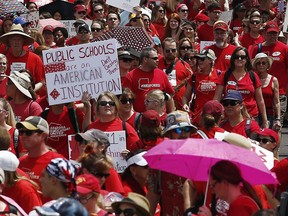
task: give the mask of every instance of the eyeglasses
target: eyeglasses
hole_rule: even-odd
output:
[[[262,22],[259,20],[250,20],[249,23],[252,24],[256,24],[254,25],[259,24]]]
[[[157,11],[160,13],[164,13],[164,10],[161,9]]]
[[[181,46],[180,49],[183,50],[188,50],[192,48],[191,46]]]
[[[87,13],[85,11],[81,11],[76,13],[81,14],[85,15]]]
[[[156,57],[148,57],[149,59],[158,60],[158,56]]]
[[[88,34],[90,32],[86,31],[79,31],[78,34]]]
[[[184,13],[188,13],[188,9],[181,9],[180,11]]]
[[[266,65],[268,63],[264,61],[262,62],[261,63],[260,61],[256,63],[257,66],[262,65]]]
[[[170,52],[174,53],[178,50],[174,49],[166,49],[165,52],[168,53],[172,53]]]
[[[177,134],[181,134],[183,132],[187,133],[191,131],[192,129],[193,128],[189,127],[185,126],[187,127],[182,127],[173,129],[173,132]]]
[[[119,59],[126,63],[130,63],[134,60],[130,59],[124,59],[126,58],[122,59]]]
[[[245,55],[235,55],[235,59],[239,60],[243,60],[247,58],[247,56]]]
[[[115,106],[116,105],[115,102],[111,101],[100,101],[99,104],[101,106],[107,106],[109,103],[109,106]]]
[[[25,134],[27,135],[25,136],[30,136],[35,133],[42,133],[42,131],[40,130],[19,130],[19,135],[22,136]]]
[[[137,213],[136,212],[134,209],[128,208],[123,210],[119,208],[120,209],[116,209],[115,211],[115,215],[119,216],[122,212],[124,215],[125,216],[132,216]]]
[[[104,11],[103,7],[102,9],[94,10],[94,13],[102,13]]]
[[[118,18],[110,18],[107,20],[112,21],[118,20]]]
[[[228,105],[232,106],[236,106],[238,103],[239,105],[239,101],[233,100],[225,100],[222,102],[223,106],[230,106]]]
[[[271,140],[266,138],[262,138],[262,139],[258,137],[256,140],[257,141],[262,143],[265,144],[268,142],[274,142]]]
[[[90,199],[95,195],[93,194],[89,195],[91,196],[85,197],[79,197],[78,200],[83,204],[84,204],[88,203],[89,199]]]
[[[94,32],[99,32],[103,29],[101,28],[91,28],[91,31]]]
[[[127,104],[129,101],[129,105],[130,104],[134,103],[134,99],[130,98],[129,99],[125,98],[124,98],[119,101],[123,104]]]

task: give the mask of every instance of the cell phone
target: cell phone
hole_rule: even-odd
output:
[[[285,7],[284,2],[283,0],[279,0],[278,3],[278,7],[277,5],[279,12],[283,12],[284,10],[284,5]]]

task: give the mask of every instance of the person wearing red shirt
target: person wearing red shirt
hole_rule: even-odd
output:
[[[140,55],[140,66],[137,68],[129,72],[126,76],[123,82],[123,86],[128,88],[132,90],[136,97],[135,99],[134,106],[135,111],[140,112],[145,112],[145,103],[144,105],[145,96],[149,91],[155,89],[159,89],[166,93],[173,95],[175,91],[169,82],[167,75],[163,71],[158,68],[158,56],[157,51],[153,48],[144,48]],[[174,103],[173,99],[171,99],[166,102],[166,109],[168,113],[173,110],[175,110]]]
[[[239,3],[233,10],[232,15],[232,19],[230,23],[229,24],[230,29],[233,31],[234,35],[235,37],[237,32],[238,34],[238,30],[242,27],[242,21],[245,17],[246,12],[246,8],[243,4]]]
[[[165,15],[166,11],[165,8],[160,5],[156,5],[152,10],[151,23],[153,24],[159,35],[159,38],[162,42],[165,38],[165,27],[167,23],[167,19]]]
[[[219,20],[214,24],[213,29],[214,29],[213,33],[215,38],[215,44],[204,48],[207,49],[212,49],[214,52],[217,58],[215,62],[214,68],[222,71],[226,71],[229,68],[230,64],[230,59],[233,52],[236,48],[237,47],[228,43],[228,25],[223,21]]]
[[[219,4],[215,2],[212,2],[207,8],[207,14],[210,20],[197,28],[197,34],[200,42],[203,41],[214,41],[214,38],[213,29],[214,31],[213,27],[215,23],[216,22],[218,21],[221,14],[221,8]]]
[[[65,43],[66,47],[67,46],[77,45],[79,42],[79,40],[76,35],[72,37],[67,39]],[[73,25],[75,29],[75,31],[77,30],[79,25],[81,25],[86,24],[85,20],[81,19],[77,19],[73,24]]]
[[[23,156],[19,159],[20,163],[19,168],[28,174],[31,180],[35,181],[40,188],[40,179],[42,172],[50,162],[53,158],[63,158],[63,156],[55,152],[49,150],[46,145],[46,141],[49,133],[49,126],[46,120],[40,117],[36,116],[30,116],[23,121],[16,124],[16,127],[19,131],[19,136],[24,148],[27,149],[28,153],[27,155]],[[48,200],[41,198],[44,204]]]
[[[286,95],[288,79],[288,46],[282,43],[278,40],[279,28],[276,22],[271,21],[266,23],[264,34],[263,32],[264,40],[261,44],[260,51],[257,45],[253,46],[251,53],[251,57],[254,58],[258,52],[263,52],[274,59],[271,67],[268,73],[273,76],[274,76],[278,79],[279,85],[280,110],[281,112],[280,121],[282,125],[283,123],[284,115],[286,111],[287,103],[287,97]]]
[[[240,92],[236,91],[231,91],[226,94],[226,95],[222,101],[227,119],[224,120],[220,125],[224,130],[242,135],[242,136],[247,137],[254,138],[256,134],[257,131],[260,131],[260,128],[258,124],[255,120],[250,119],[250,117],[243,102],[242,96]]]
[[[175,92],[174,98],[176,109],[182,109],[183,105],[182,102],[182,98],[184,94],[186,88],[185,87],[189,78],[192,76],[191,71],[192,71],[188,63],[177,58],[177,45],[176,41],[172,38],[171,37],[167,37],[162,43],[163,53],[163,57],[159,59],[159,61],[158,68],[162,70],[167,74],[169,82],[174,87],[176,94]]]

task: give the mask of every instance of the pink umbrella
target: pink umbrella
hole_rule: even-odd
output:
[[[161,170],[181,176],[196,181],[208,181],[209,169],[212,165],[221,160],[228,160],[238,165],[241,171],[242,176],[245,180],[254,185],[259,184],[277,184],[278,182],[275,177],[264,164],[256,153],[252,151],[214,139],[195,139],[190,138],[185,140],[165,140],[160,144],[149,150],[143,157],[147,160],[150,168]]]

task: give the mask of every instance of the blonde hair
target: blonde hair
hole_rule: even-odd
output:
[[[156,90],[152,90],[147,93],[146,98],[150,98],[155,100],[159,102],[160,106],[164,106],[165,97],[164,92],[158,89],[154,89]]]
[[[10,104],[6,99],[2,98],[0,98],[0,103],[1,101],[3,105],[3,109],[7,112],[6,120],[6,124],[10,125],[11,127],[15,128],[16,124],[14,112]]]

